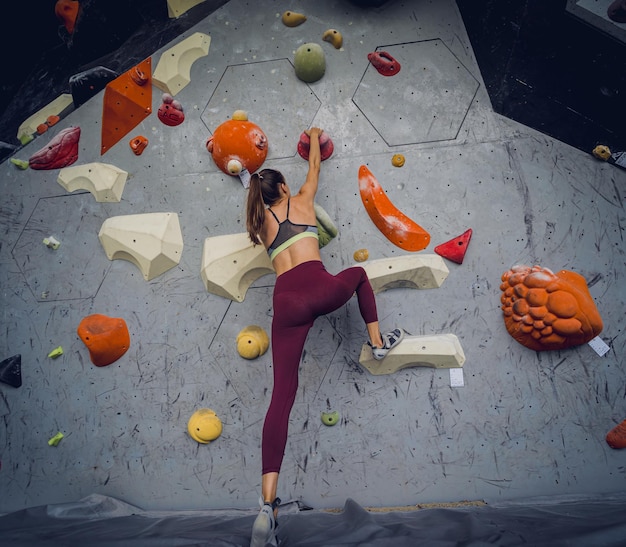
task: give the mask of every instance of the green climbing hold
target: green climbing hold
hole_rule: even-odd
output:
[[[16,165],[19,169],[24,170],[28,169],[29,165],[28,161],[18,159],[14,158],[11,158],[10,161],[12,164]]]
[[[328,244],[330,241],[338,235],[338,229],[328,214],[321,206],[314,202],[314,208],[316,215],[316,221],[318,232],[319,247],[321,248]]]
[[[321,79],[325,72],[326,65],[324,52],[321,46],[315,43],[305,43],[299,47],[296,51],[294,59],[295,72],[297,77],[304,82],[311,83]]]

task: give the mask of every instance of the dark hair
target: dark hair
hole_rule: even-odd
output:
[[[279,186],[286,181],[283,176],[279,171],[271,169],[265,169],[257,173],[254,173],[251,177],[248,191],[246,211],[246,227],[251,241],[255,244],[262,244],[259,234],[264,223],[266,206],[270,206],[276,203],[281,196]]]

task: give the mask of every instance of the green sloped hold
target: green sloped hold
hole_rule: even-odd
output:
[[[21,370],[21,354],[17,354],[0,362],[0,382],[10,385],[17,388],[22,385]]]
[[[324,52],[321,46],[315,43],[305,43],[296,49],[294,60],[294,64],[296,75],[299,79],[307,83],[311,83],[321,79],[325,72],[326,65]]]
[[[318,230],[319,247],[321,248],[328,244],[332,239],[338,235],[338,229],[328,214],[321,206],[314,202],[314,207],[316,215],[316,222]]]

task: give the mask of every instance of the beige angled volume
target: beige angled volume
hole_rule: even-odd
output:
[[[86,164],[64,168],[60,170],[57,180],[57,182],[69,192],[81,189],[88,190],[95,198],[97,202],[117,202],[121,201],[121,197],[124,189],[128,174],[127,172],[113,165],[104,163],[95,162]]]
[[[177,265],[181,259],[183,247],[183,240],[177,213],[167,212],[165,213],[150,213],[112,217],[105,220],[99,232],[99,238],[109,260],[120,259],[130,261],[138,267],[146,280],[151,280]]]
[[[59,96],[51,102],[22,122],[17,131],[17,139],[20,140],[24,137],[28,137],[37,132],[37,128],[40,124],[44,124],[50,116],[60,115],[64,110],[73,104],[73,98],[71,94],[65,93]]]
[[[428,254],[414,254],[368,261],[360,264],[366,271],[373,289],[375,293],[394,288],[406,288],[425,289],[438,288],[447,278],[449,271],[442,257],[438,255]]]
[[[210,36],[199,32],[196,32],[173,47],[163,52],[153,73],[152,78],[152,83],[161,90],[174,96],[191,82],[191,65],[199,58],[208,55],[209,48],[211,40]]]
[[[193,7],[205,1],[206,0],[167,0],[168,14],[169,18],[177,18]]]
[[[208,292],[236,301],[242,302],[250,285],[259,278],[265,275],[275,273],[268,255],[263,245],[252,245],[247,233],[240,233],[205,238],[201,269],[201,277]]]
[[[440,335],[414,336],[408,335],[381,360],[375,360],[370,346],[363,344],[358,362],[373,375],[380,375],[391,374],[408,367],[417,366],[423,366],[435,368],[455,368],[462,367],[465,361],[465,356],[458,338],[453,334],[444,334]]]

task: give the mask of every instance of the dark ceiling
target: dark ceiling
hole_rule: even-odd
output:
[[[589,151],[599,142],[609,145],[614,151],[626,150],[626,45],[571,16],[565,9],[566,0],[456,0],[468,33],[495,111],[582,150]],[[97,66],[103,66],[118,73],[124,72],[153,53],[224,4],[228,0],[206,0],[176,19],[168,18],[166,0],[81,0],[82,16],[71,38],[53,12],[57,0],[40,0],[35,2],[10,3],[8,20],[22,29],[19,40],[3,33],[5,57],[6,69],[0,87],[0,162],[21,146],[16,137],[18,127],[24,120],[63,93],[69,93],[69,77]],[[355,9],[385,9],[376,2],[365,5],[355,0],[349,4]]]

